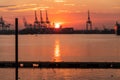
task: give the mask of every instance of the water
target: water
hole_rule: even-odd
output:
[[[119,80],[120,78],[120,70],[118,69],[19,69],[19,80]],[[13,69],[2,69],[4,68],[0,69],[0,80],[15,80],[15,70]]]
[[[111,35],[82,35],[78,34],[68,35],[61,35],[57,34],[59,35],[20,35],[19,38],[19,61],[75,61],[73,62],[80,61],[89,61],[93,62],[98,61],[96,62],[103,61],[109,61],[113,62],[116,61],[116,62],[120,61],[120,42],[120,38],[119,36]],[[14,61],[14,56],[15,52],[14,50],[15,48],[14,36],[0,36],[0,61],[4,60],[5,61],[11,60]]]
[[[120,38],[119,36],[111,35],[86,35],[76,34],[66,35],[68,34],[60,35],[59,34],[53,35],[46,34],[44,35],[20,35],[19,38],[19,61],[53,61],[57,62],[64,61],[71,61],[76,62],[81,61],[86,62],[84,61],[99,62],[120,62]],[[90,70],[92,69],[19,69],[19,74],[20,80],[119,80],[120,76],[120,70],[118,69],[96,69]],[[16,38],[12,35],[0,35],[0,61],[14,61],[15,59],[15,45],[14,38]],[[15,74],[15,70],[13,69],[8,69],[10,68],[6,69],[0,69],[0,78],[3,80],[14,80]]]

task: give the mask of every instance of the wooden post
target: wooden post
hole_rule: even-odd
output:
[[[15,18],[15,66],[16,64],[15,73],[15,80],[18,80],[18,18]]]

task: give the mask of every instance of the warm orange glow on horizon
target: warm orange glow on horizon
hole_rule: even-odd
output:
[[[64,22],[64,25],[62,24],[63,27],[74,27],[76,29],[84,29],[86,20],[87,20],[87,14],[88,8],[90,11],[91,19],[94,24],[94,27],[101,27],[98,25],[102,25],[105,24],[107,26],[111,25],[112,28],[115,21],[116,23],[116,19],[120,20],[120,19],[118,19],[120,12],[120,5],[117,4],[120,3],[120,0],[101,0],[97,1],[93,0],[75,0],[77,1],[71,0],[12,0],[12,2],[11,2],[7,0],[1,0],[0,3],[0,11],[1,9],[0,15],[7,18],[8,19],[4,19],[9,22],[11,21],[11,17],[16,18],[14,17],[18,17],[21,21],[24,15],[27,19],[27,22],[31,24],[35,23],[34,22],[34,10],[36,10],[38,19],[40,22],[40,15],[39,10],[43,10],[43,20],[46,21],[45,13],[44,10],[47,10],[48,12],[48,17],[50,22],[54,22],[58,21],[60,22]],[[23,25],[23,21],[19,22],[19,23],[21,27],[25,27]],[[112,17],[115,16],[116,16],[116,18]]]
[[[57,29],[61,27],[61,24],[59,23],[55,23],[55,26],[53,26]]]

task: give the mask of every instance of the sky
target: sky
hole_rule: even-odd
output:
[[[91,20],[93,24],[93,28],[103,28],[103,26],[110,29],[114,26],[116,21],[120,22],[120,4],[119,6],[120,0],[0,0],[0,16],[3,16],[4,20],[8,23],[14,24],[14,18],[17,17],[19,18],[19,22],[20,28],[24,28],[23,23],[23,17],[25,17],[26,18],[28,23],[33,23],[34,21],[34,12],[36,9],[37,13],[38,21],[40,16],[39,13],[39,12],[41,9],[45,20],[45,10],[47,10],[48,11],[49,19],[51,22],[52,23],[61,23],[63,27],[73,27],[76,29],[85,29],[85,27],[87,19],[87,15],[88,9],[90,12]]]

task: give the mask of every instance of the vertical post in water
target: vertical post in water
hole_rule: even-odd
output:
[[[18,18],[15,18],[15,66],[16,64],[15,74],[16,80],[18,80]]]

